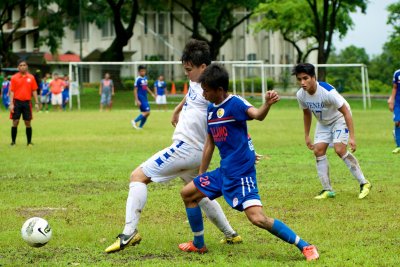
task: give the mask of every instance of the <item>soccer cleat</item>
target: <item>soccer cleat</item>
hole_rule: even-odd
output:
[[[242,238],[241,237],[241,236],[236,233],[231,237],[228,237],[226,236],[221,240],[220,241],[221,244],[239,244],[243,242]]]
[[[320,257],[319,256],[317,249],[314,245],[311,245],[304,247],[302,251],[303,255],[305,256],[307,261],[311,261],[316,260]]]
[[[397,154],[400,153],[400,147],[395,148],[392,152],[393,154]]]
[[[12,147],[16,145],[16,143],[15,142],[11,142],[10,146]]]
[[[136,124],[136,123],[133,119],[131,122],[132,127],[136,129],[140,129],[139,128]]]
[[[327,190],[323,190],[315,197],[313,198],[316,199],[322,199],[333,198],[335,197],[335,193],[336,192]]]
[[[208,252],[208,250],[205,245],[201,248],[200,249],[194,246],[193,241],[189,241],[189,242],[179,244],[179,249],[186,252],[195,252],[200,254],[204,254],[204,253]]]
[[[105,249],[105,252],[108,253],[116,252],[122,250],[129,245],[135,246],[135,245],[139,244],[142,238],[141,237],[137,230],[135,230],[135,232],[131,235],[127,235],[121,234],[117,236],[117,240],[111,245]]]
[[[27,147],[33,147],[33,143],[29,143],[28,142]]]
[[[366,197],[369,193],[372,187],[371,183],[367,181],[368,182],[362,185],[360,185],[360,193],[358,197],[360,199],[362,199]]]

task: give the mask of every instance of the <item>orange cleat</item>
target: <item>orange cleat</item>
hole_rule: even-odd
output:
[[[201,248],[200,249],[194,246],[193,241],[189,241],[189,242],[179,244],[179,249],[186,252],[196,252],[200,254],[204,254],[204,253],[208,252],[208,250],[205,245]]]
[[[302,252],[304,256],[305,256],[307,261],[311,261],[316,260],[320,257],[319,256],[317,249],[314,245],[311,245],[304,247]]]

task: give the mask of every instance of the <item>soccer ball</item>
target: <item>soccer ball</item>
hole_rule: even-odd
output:
[[[51,238],[52,234],[52,231],[50,226],[46,220],[42,218],[37,217],[33,217],[29,219],[23,224],[21,231],[22,237],[30,246],[35,247],[39,247],[43,246],[48,243]]]

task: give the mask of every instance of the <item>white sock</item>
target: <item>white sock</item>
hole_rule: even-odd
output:
[[[317,171],[319,178],[324,190],[332,191],[332,187],[330,183],[329,172],[329,164],[326,155],[322,155],[324,156],[316,157],[316,163]]]
[[[143,183],[139,182],[131,182],[129,185],[129,192],[126,205],[126,212],[125,227],[122,233],[126,235],[131,235],[135,231],[140,218],[141,213],[146,203],[147,199],[147,185]]]
[[[216,225],[219,230],[225,234],[225,236],[230,237],[234,236],[236,233],[231,226],[228,221],[219,203],[215,200],[210,200],[209,198],[205,197],[198,203],[201,208],[205,213],[208,219],[215,225]]]
[[[360,184],[361,185],[367,183],[367,181],[364,176],[362,171],[356,158],[349,152],[347,152],[342,158],[342,159],[345,163],[354,177],[357,179]]]

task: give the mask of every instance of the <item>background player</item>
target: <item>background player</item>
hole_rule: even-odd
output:
[[[179,176],[185,183],[190,182],[193,178],[197,176],[201,160],[206,134],[207,123],[206,118],[208,102],[203,96],[203,91],[198,81],[200,75],[211,62],[210,50],[208,45],[205,41],[191,40],[185,45],[181,60],[183,64],[185,72],[190,81],[189,92],[175,108],[171,122],[176,128],[172,137],[173,141],[172,145],[156,153],[132,172],[130,179],[129,192],[126,207],[126,212],[125,227],[122,234],[118,235],[117,240],[104,251],[109,252],[119,251],[129,245],[136,245],[141,241],[141,237],[138,232],[137,227],[140,217],[147,200],[147,185],[152,182],[167,182]],[[238,243],[243,242],[241,238],[232,228],[226,218],[218,202],[204,198],[198,203],[210,220],[224,233],[225,237],[221,242],[224,243]]]
[[[334,149],[337,154],[345,163],[354,177],[356,178],[360,185],[359,199],[365,198],[369,194],[372,184],[366,180],[357,160],[351,152],[356,151],[356,143],[352,117],[349,104],[336,90],[333,86],[324,82],[317,82],[315,73],[315,69],[313,65],[308,63],[301,63],[294,67],[293,72],[301,86],[297,93],[297,98],[300,106],[303,110],[305,141],[308,148],[313,151],[316,158],[317,173],[324,189],[314,199],[323,199],[335,197],[335,193],[332,188],[329,176],[329,166],[326,154],[329,144],[333,143]],[[314,141],[314,145],[310,140],[310,130],[312,118],[312,112],[317,120]],[[350,145],[351,153],[347,149],[347,144]]]
[[[167,91],[167,85],[165,81],[164,80],[164,76],[162,75],[160,75],[158,79],[154,84],[154,93],[156,96],[156,104],[159,106],[163,106],[163,110],[167,110],[167,99],[166,97],[168,92]]]
[[[136,80],[135,82],[134,91],[135,102],[138,107],[139,107],[141,114],[135,119],[131,121],[132,126],[136,129],[142,129],[147,120],[147,119],[150,114],[150,106],[148,102],[147,96],[147,92],[149,92],[155,99],[155,96],[152,91],[148,88],[148,83],[146,75],[146,67],[141,65],[138,68],[139,76]],[[139,122],[140,121],[139,127],[138,125],[137,127],[137,122]]]
[[[9,91],[10,83],[9,78],[10,80],[11,76],[4,76],[4,79],[2,83],[1,94],[2,103],[7,111],[10,104]]]
[[[316,248],[298,237],[293,231],[280,221],[266,216],[263,212],[257,185],[256,172],[254,164],[255,156],[254,147],[249,140],[246,121],[254,119],[262,121],[268,113],[272,105],[279,101],[279,95],[274,91],[268,91],[265,97],[265,103],[258,109],[253,107],[245,100],[240,97],[228,95],[229,79],[227,71],[221,66],[217,64],[212,64],[205,69],[199,80],[204,91],[203,96],[212,103],[208,108],[208,136],[204,148],[201,166],[199,170],[201,174],[183,188],[181,194],[186,207],[187,216],[194,235],[194,241],[180,244],[179,247],[182,251],[204,253],[208,251],[204,243],[204,229],[201,211],[198,205],[199,201],[206,196],[212,200],[223,195],[228,204],[233,208],[239,211],[243,211],[253,224],[268,231],[274,235],[289,243],[294,244],[301,250],[308,260],[316,260],[319,256]],[[215,146],[217,146],[221,157],[220,167],[213,171],[206,172],[211,161]]]
[[[114,96],[115,92],[114,84],[112,79],[110,79],[110,74],[105,72],[104,77],[105,78],[100,81],[99,92],[100,97],[101,95],[100,104],[100,111],[103,111],[103,107],[105,106],[107,110],[111,111],[112,100],[112,96]]]
[[[10,101],[10,119],[12,119],[11,138],[12,139],[11,146],[14,146],[16,143],[17,131],[21,115],[22,115],[26,128],[27,145],[32,147],[31,137],[32,139],[32,129],[31,125],[32,115],[32,105],[31,100],[33,95],[35,102],[35,106],[38,111],[38,106],[37,85],[34,76],[28,72],[28,65],[26,61],[20,60],[18,66],[19,72],[15,74],[11,77],[10,92],[9,91]]]
[[[388,100],[389,109],[392,113],[393,111],[394,131],[394,136],[397,147],[391,152],[395,154],[396,154],[400,153],[400,93],[398,89],[399,89],[400,85],[400,69],[394,72],[393,79],[392,83],[393,83],[392,91],[391,95]]]

